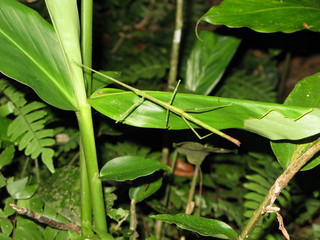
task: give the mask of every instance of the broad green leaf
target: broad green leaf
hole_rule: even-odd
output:
[[[280,104],[234,99],[179,93],[175,97],[173,105],[188,114],[214,128],[218,129],[237,128],[247,130],[256,133],[273,140],[288,139],[296,140],[308,137],[320,133],[320,109],[308,107],[290,106],[285,106]],[[189,125],[179,116],[174,113],[170,112],[167,124],[167,110],[159,105],[150,101],[146,100],[138,106],[136,102],[142,101],[135,93],[116,89],[106,89],[97,90],[89,99],[90,105],[103,114],[115,120],[133,126],[151,128],[159,128],[180,129],[188,129]],[[168,103],[172,97],[172,93],[167,92],[145,91],[143,92],[163,102]],[[197,128],[195,124],[190,125]]]
[[[208,95],[220,80],[223,75],[226,68],[231,60],[237,49],[240,43],[240,39],[234,37],[228,36],[223,36],[211,32],[203,31],[199,33],[199,39],[196,40],[189,57],[187,63],[186,77],[185,86],[186,89],[194,93],[204,95]]]
[[[218,238],[223,239],[237,239],[237,233],[227,224],[221,221],[217,220],[194,216],[180,213],[175,215],[163,214],[151,216],[152,218],[166,222],[171,224],[175,224],[179,227],[186,230],[192,231],[204,236],[209,236]]]
[[[72,166],[68,166],[60,169],[57,169],[55,173],[41,185],[37,192],[41,196],[43,200],[48,206],[56,211],[56,212],[70,221],[79,224],[80,222],[80,194],[79,169]]]
[[[299,81],[284,103],[284,105],[288,106],[292,105],[306,107],[315,107],[320,108],[320,100],[319,96],[318,87],[320,84],[320,73],[319,73],[303,79],[304,80]],[[272,149],[282,167],[286,169],[292,160],[296,159],[302,153],[312,144],[313,139],[306,139],[301,142],[271,142]],[[320,156],[318,156],[307,164],[302,170],[308,170],[314,168],[320,164]]]
[[[140,185],[132,187],[129,190],[129,196],[131,200],[135,200],[136,203],[140,202],[147,198],[159,190],[159,189],[162,185],[162,177],[160,177],[151,182],[147,182],[145,181],[140,184]]]
[[[247,27],[259,32],[280,32],[289,33],[305,29],[307,29],[318,32],[320,29],[320,20],[318,17],[320,13],[320,1],[316,0],[237,0],[225,0],[218,6],[213,7],[200,19],[216,25],[224,25],[235,28],[243,27]]]
[[[124,157],[119,157],[111,160],[106,163],[103,167],[100,172],[100,176],[102,180],[107,180],[105,181],[111,180],[120,181],[133,180],[137,178],[149,175],[159,170],[163,170],[167,171],[170,170],[170,167],[158,161],[149,159],[145,159],[137,156],[122,156]]]
[[[71,86],[67,69],[58,40],[52,26],[41,17],[38,13],[15,0],[1,1],[0,12],[0,72],[30,87],[46,102],[56,107],[67,110],[75,110],[76,106],[73,91]]]

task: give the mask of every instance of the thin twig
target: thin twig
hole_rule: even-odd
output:
[[[44,216],[36,213],[28,209],[23,207],[19,207],[12,203],[10,205],[17,213],[25,215],[31,218],[36,220],[41,223],[45,224],[51,227],[62,230],[70,230],[80,234],[81,228],[77,225],[71,222],[67,223],[58,222],[54,220]]]

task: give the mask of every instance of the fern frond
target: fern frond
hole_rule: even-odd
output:
[[[128,69],[124,70],[123,74],[125,82],[134,83],[139,79],[145,79],[160,78],[164,77],[169,66],[168,59],[163,56],[144,55],[139,59],[139,63],[134,64],[129,67]]]
[[[10,104],[12,107],[12,112],[15,116],[14,120],[9,124],[7,133],[11,141],[15,143],[20,151],[24,150],[25,155],[29,156],[33,159],[38,158],[41,154],[41,159],[51,172],[54,172],[53,159],[54,151],[49,147],[55,144],[54,138],[54,131],[50,129],[45,128],[47,112],[43,109],[47,106],[43,103],[34,101],[35,102],[28,103],[22,92],[20,92],[5,80],[1,80],[0,89],[2,93],[8,100],[6,104]]]
[[[234,98],[268,102],[276,102],[276,95],[275,86],[271,85],[269,81],[263,76],[259,76],[249,75],[244,72],[246,71],[237,71],[229,77],[224,81],[224,85],[220,88],[216,94],[217,96],[224,97]]]
[[[282,172],[280,165],[270,157],[269,158],[265,155],[254,154],[254,157],[257,158],[250,162],[249,167],[254,173],[246,176],[248,182],[244,183],[244,187],[249,191],[244,197],[245,200],[244,205],[246,209],[244,216],[249,219],[268,193],[269,189],[273,184],[275,180]],[[276,214],[266,214],[263,219],[263,224],[261,224],[253,231],[252,239],[261,239],[262,236],[270,226],[274,223],[274,219],[276,218]],[[281,195],[277,197],[277,202],[279,206],[284,208],[291,200],[291,196],[289,191],[289,187],[288,187],[282,191]]]

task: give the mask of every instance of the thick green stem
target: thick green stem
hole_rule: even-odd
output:
[[[183,24],[183,0],[177,0],[176,11],[176,18],[175,29],[173,39],[171,54],[170,67],[168,82],[169,87],[174,87],[177,83],[177,75],[179,56],[179,50],[181,41],[181,37]]]
[[[81,13],[81,47],[83,64],[90,67],[92,66],[92,23],[93,5],[92,0],[82,0]],[[92,75],[91,71],[85,70],[85,72],[84,76],[87,83],[87,95],[90,96],[92,92]]]
[[[91,198],[94,218],[95,226],[98,230],[106,232],[107,231],[107,227],[105,210],[103,194],[102,189],[102,184],[99,178],[99,172],[98,167],[95,141],[94,136],[93,126],[91,112],[91,108],[89,104],[79,106],[79,112],[78,110],[77,115],[83,147],[85,159],[86,161],[87,175],[89,182]]]
[[[254,229],[262,217],[268,210],[272,206],[276,199],[284,188],[298,171],[317,153],[320,151],[320,138],[314,142],[312,146],[297,158],[292,160],[290,164],[287,168],[277,179],[274,184],[270,189],[267,195],[259,207],[253,214],[249,221],[243,230],[238,239],[241,240],[247,239],[252,230]]]
[[[92,225],[92,210],[90,192],[90,188],[88,179],[87,172],[85,157],[83,149],[83,145],[81,139],[80,140],[80,173],[81,193],[81,233],[82,237],[86,237],[87,235],[91,233]]]

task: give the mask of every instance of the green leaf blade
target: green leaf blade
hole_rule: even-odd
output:
[[[295,140],[305,138],[320,133],[320,109],[308,107],[293,106],[263,102],[215,97],[190,94],[179,93],[175,95],[174,106],[182,110],[187,109],[204,109],[201,111],[185,111],[184,114],[188,114],[216,129],[220,129],[237,128],[247,130],[258,134],[273,140],[290,139]],[[146,100],[132,111],[123,119],[124,114],[140,99],[135,93],[123,91],[116,89],[100,89],[93,94],[89,100],[92,107],[103,114],[115,120],[133,126],[149,128],[168,128],[172,130],[189,129],[189,125],[177,114],[170,112],[167,126],[166,124],[167,114],[167,110],[159,105]],[[143,92],[163,102],[168,103],[172,97],[172,93],[167,92],[145,91]],[[194,129],[199,127],[194,124],[190,124]]]
[[[237,234],[230,226],[223,222],[218,220],[204,218],[180,213],[175,215],[163,214],[151,216],[152,218],[166,222],[172,224],[172,223],[183,229],[195,232],[201,235],[214,237],[222,239],[237,239]]]
[[[2,1],[0,12],[0,51],[1,55],[0,64],[0,71],[4,74],[32,88],[43,100],[56,107],[67,110],[75,110],[76,106],[71,85],[70,85],[68,73],[64,63],[64,59],[57,39],[52,26],[43,19],[38,13],[14,0]]]
[[[320,19],[317,17],[320,13],[320,2],[316,0],[267,0],[269,1],[261,0],[244,0],[240,1],[236,0],[225,0],[218,6],[212,8],[200,19],[216,25],[224,25],[235,28],[243,27],[247,27],[259,32],[279,32],[290,33],[305,29],[318,32],[320,29]]]

